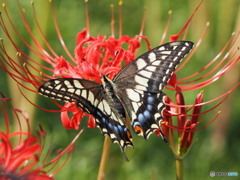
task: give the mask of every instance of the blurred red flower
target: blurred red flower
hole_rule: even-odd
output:
[[[49,161],[49,156],[52,151],[48,151],[46,157],[43,157],[43,152],[45,145],[45,140],[46,132],[39,125],[38,137],[30,133],[31,129],[29,125],[29,120],[27,114],[19,109],[13,108],[10,103],[10,99],[4,97],[1,93],[0,104],[0,109],[3,119],[3,121],[1,125],[1,129],[6,129],[0,132],[0,179],[3,180],[15,179],[34,180],[51,180],[55,178],[51,177],[58,172],[64,165],[68,161],[68,156],[63,164],[62,161],[60,167],[56,167],[59,165],[59,159],[65,154],[70,155],[73,149],[73,144],[76,139],[64,150],[60,151],[58,155],[53,159]],[[12,112],[19,126],[19,131],[11,132],[13,121],[11,121],[11,114]],[[23,132],[22,127],[25,123],[28,127],[28,132]],[[51,170],[46,170],[46,167],[51,167]],[[76,137],[77,137],[81,134],[79,133]]]

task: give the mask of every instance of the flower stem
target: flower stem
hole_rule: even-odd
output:
[[[183,180],[183,159],[179,158],[176,157],[176,180]]]
[[[107,164],[108,158],[109,153],[110,149],[111,142],[109,137],[107,136],[105,136],[105,139],[103,147],[102,156],[99,169],[98,176],[98,180],[104,180],[105,178]]]

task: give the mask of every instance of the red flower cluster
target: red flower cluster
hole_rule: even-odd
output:
[[[136,51],[140,46],[139,37],[141,36],[135,36],[133,39],[128,36],[123,36],[118,39],[111,36],[108,38],[99,35],[97,38],[91,36],[87,36],[86,30],[81,31],[77,36],[77,41],[75,51],[75,57],[71,63],[67,61],[62,57],[55,58],[54,71],[54,77],[71,78],[82,78],[92,80],[101,83],[101,76],[106,74],[110,75],[108,77],[112,79],[122,68],[123,63],[127,64],[135,59],[134,55]],[[84,113],[72,103],[66,103],[64,107],[68,110],[67,111],[63,111],[61,115],[63,125],[68,129],[73,128],[78,129],[80,122]],[[95,127],[94,121],[90,117],[89,127]],[[72,118],[69,119],[68,112],[72,112],[73,114]],[[123,48],[123,43],[127,48],[128,49]]]
[[[118,39],[111,36],[107,39],[106,36],[100,36],[100,35],[96,38],[89,36],[88,38],[86,30],[84,30],[77,35],[77,41],[75,51],[75,58],[76,68],[78,68],[74,71],[79,73],[82,78],[94,80],[100,83],[102,74],[108,74],[109,78],[113,78],[122,68],[122,63],[128,64],[130,62],[135,59],[134,52],[140,47],[140,43],[137,36],[131,38],[128,36],[123,36]],[[128,48],[126,49],[123,48],[123,43]],[[71,77],[76,77],[75,75]]]
[[[108,38],[99,35],[97,38],[91,36],[87,36],[87,31],[83,30],[82,32],[78,33],[77,37],[77,41],[75,51],[75,57],[71,63],[67,61],[62,57],[55,58],[54,71],[54,77],[73,78],[82,78],[92,80],[100,83],[101,76],[107,74],[109,78],[113,78],[122,68],[123,63],[127,64],[135,59],[134,55],[136,51],[140,46],[139,37],[141,36],[135,36],[133,39],[128,36],[123,36],[118,39],[111,36]],[[72,103],[66,103],[64,107],[68,110],[67,111],[63,111],[61,115],[63,125],[68,129],[73,128],[78,129],[80,122],[84,113]],[[89,127],[96,127],[92,116],[90,116]],[[72,112],[73,114],[72,118],[69,118],[68,112]],[[123,43],[127,48],[128,49],[123,48]]]
[[[67,157],[61,168],[56,166],[59,165],[58,161],[64,154],[68,153],[68,157],[70,155],[73,149],[73,144],[76,139],[63,151],[61,151],[57,157],[52,160],[48,162],[48,157],[51,153],[50,150],[45,158],[42,155],[45,145],[45,139],[46,133],[40,126],[40,129],[37,136],[32,135],[30,131],[29,120],[27,114],[20,110],[12,107],[11,108],[12,111],[9,111],[9,98],[4,98],[1,94],[0,103],[0,109],[4,122],[2,122],[1,127],[6,129],[4,131],[0,131],[0,179],[3,180],[13,179],[36,180],[51,180],[54,178],[52,176],[58,172],[61,169],[68,159]],[[11,126],[14,123],[11,121],[10,114],[11,112],[12,112],[19,125],[20,129],[19,131],[11,132]],[[24,132],[21,127],[25,122],[28,127],[28,132]],[[51,172],[44,169],[50,166],[52,168]],[[77,137],[80,135],[78,133]]]

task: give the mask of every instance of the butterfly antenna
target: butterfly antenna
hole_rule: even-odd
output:
[[[108,72],[108,71],[112,66],[116,58],[115,58],[119,52],[120,51],[116,51],[115,56],[111,63],[108,67],[106,72]]]
[[[103,76],[103,74],[93,66],[84,58],[82,58],[82,61],[85,61],[91,68],[97,72],[102,76]]]
[[[165,135],[162,131],[163,130],[159,129],[159,132],[162,138],[165,143],[168,143],[168,141]]]

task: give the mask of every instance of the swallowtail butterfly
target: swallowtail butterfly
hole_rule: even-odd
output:
[[[169,80],[176,67],[184,57],[193,48],[193,43],[189,41],[176,41],[162,45],[151,50],[140,56],[130,63],[124,68],[111,80],[105,75],[101,76],[102,84],[97,83],[86,79],[66,78],[52,79],[43,83],[39,88],[39,93],[48,97],[66,102],[74,102],[87,113],[91,114],[95,119],[96,124],[104,135],[108,135],[113,143],[118,143],[125,157],[125,148],[128,146],[133,146],[131,134],[126,125],[126,119],[129,119],[134,132],[139,135],[147,139],[153,132],[162,127],[160,122],[163,118],[163,110],[166,108],[163,100],[164,94],[162,90]]]

